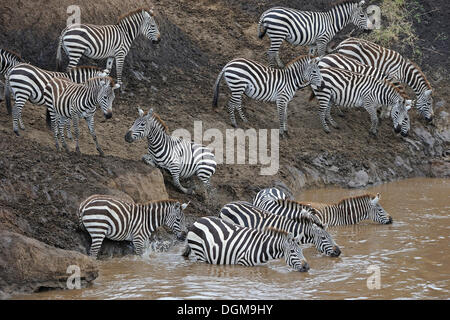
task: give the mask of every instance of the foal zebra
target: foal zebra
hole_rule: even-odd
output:
[[[243,94],[255,100],[276,102],[277,106],[280,124],[280,135],[287,134],[287,106],[294,96],[297,90],[311,84],[313,84],[319,87],[322,85],[322,78],[315,59],[311,59],[309,56],[303,55],[293,60],[284,69],[276,69],[270,68],[251,60],[241,58],[233,60],[226,64],[219,74],[215,83],[214,90],[213,107],[217,107],[218,101],[220,80],[224,77],[232,95],[228,102],[228,110],[231,122],[234,127],[237,127],[234,110],[237,109],[241,118],[244,122],[248,121],[245,116],[242,109],[242,96]]]
[[[170,136],[166,125],[151,108],[145,116],[143,111],[139,109],[139,116],[125,135],[125,141],[131,143],[134,141],[147,137],[148,143],[148,153],[142,157],[143,161],[151,166],[167,169],[173,177],[173,183],[177,187],[184,193],[192,194],[193,190],[184,188],[180,183],[180,178],[189,178],[195,174],[204,184],[207,192],[211,190],[210,180],[216,169],[216,161],[212,152],[207,148],[202,145],[193,142]]]
[[[6,76],[10,69],[16,65],[24,62],[23,60],[18,54],[8,50],[0,48],[0,75]]]
[[[98,143],[94,127],[94,116],[97,106],[100,105],[106,119],[112,118],[112,104],[115,97],[114,90],[120,86],[114,83],[113,79],[109,77],[94,77],[81,84],[74,83],[67,79],[59,78],[50,79],[44,90],[44,97],[47,108],[47,124],[52,130],[54,134],[56,149],[59,150],[58,137],[58,131],[64,148],[68,151],[64,135],[64,126],[69,119],[72,119],[75,133],[76,147],[76,152],[80,153],[78,139],[79,134],[78,123],[79,119],[84,118],[86,119],[90,133],[96,145],[97,150],[102,157],[104,154]]]
[[[61,47],[65,51],[69,59],[68,69],[75,67],[83,55],[90,58],[97,59],[102,59],[107,58],[107,69],[111,70],[114,59],[116,63],[117,82],[122,85],[122,72],[124,60],[129,51],[132,44],[135,39],[139,34],[143,35],[154,43],[158,43],[162,39],[154,18],[153,10],[142,8],[131,12],[121,17],[116,25],[104,25],[100,26],[96,25],[77,24],[66,27],[60,35],[57,52],[57,70],[61,70]]]
[[[185,217],[183,211],[189,204],[182,204],[175,200],[167,200],[153,201],[143,204],[130,203],[115,197],[107,195],[92,195],[86,199],[80,204],[78,212],[80,228],[84,227],[91,237],[91,241],[90,256],[96,258],[105,237],[106,238],[117,241],[121,241],[125,240],[132,241],[137,255],[142,255],[146,243],[149,239],[151,234],[159,227],[164,225],[170,228],[176,235],[180,239],[184,240],[187,231],[185,223]]]
[[[419,67],[415,64],[407,59],[403,58],[399,53],[393,50],[385,48],[379,45],[369,41],[357,38],[350,38],[341,42],[333,51],[357,60],[364,64],[372,66],[381,70],[394,80],[407,84],[413,90],[416,95],[416,102],[415,106],[418,111],[426,120],[431,121],[433,117],[432,98],[432,87]]]
[[[88,66],[82,66],[72,69],[68,72],[55,72],[42,69],[27,63],[22,63],[12,67],[6,80],[5,93],[6,104],[8,113],[11,113],[11,93],[15,101],[13,109],[12,107],[13,119],[13,131],[19,136],[19,125],[21,130],[25,130],[25,126],[22,119],[22,110],[26,102],[29,101],[33,104],[38,105],[44,105],[44,88],[51,79],[56,77],[70,79],[72,82],[81,83],[86,81],[90,78],[107,75],[108,70],[102,71],[100,68]]]
[[[187,246],[182,256],[188,257],[192,251],[196,258],[200,261],[212,264],[235,264],[247,266],[253,266],[261,264],[273,259],[278,259],[284,257],[287,265],[296,271],[304,272],[309,270],[309,266],[304,257],[301,248],[291,234],[271,228],[261,231],[256,229],[238,226],[238,225],[226,222],[216,217],[203,217],[194,223],[187,235]]]
[[[376,136],[377,132],[378,120],[376,112],[377,106],[382,105],[387,106],[391,108],[391,115],[395,131],[400,132],[403,136],[407,136],[410,126],[408,111],[411,107],[412,101],[398,88],[394,86],[391,82],[378,80],[373,77],[364,75],[341,69],[333,68],[321,68],[321,74],[323,78],[324,84],[320,89],[312,84],[312,88],[320,104],[319,110],[319,114],[322,125],[326,133],[330,132],[329,128],[326,122],[326,118],[334,128],[338,128],[337,124],[331,117],[331,108],[333,104],[345,107],[362,107],[369,113],[371,120],[371,124],[370,133]]]
[[[320,57],[325,54],[327,45],[330,40],[349,23],[352,23],[359,28],[364,29],[373,29],[373,24],[369,19],[363,8],[365,1],[354,3],[349,1],[345,1],[332,7],[329,11],[323,12],[318,12],[302,11],[294,9],[281,7],[274,7],[264,12],[260,17],[258,27],[259,32],[258,36],[261,40],[267,32],[271,42],[270,47],[268,51],[269,65],[273,66],[284,67],[279,55],[279,48],[284,40],[295,46],[302,45],[312,45],[317,46],[317,53]]]
[[[283,216],[270,213],[246,202],[233,202],[224,206],[219,213],[219,217],[225,221],[237,224],[241,226],[255,228],[261,230],[270,227],[293,234],[302,244],[310,243],[315,245],[316,249],[320,252],[328,256],[339,256],[341,252],[339,248],[335,243],[332,237],[324,228],[321,222],[314,217],[312,212],[314,209],[310,208],[306,208],[298,212],[295,217],[288,218]]]

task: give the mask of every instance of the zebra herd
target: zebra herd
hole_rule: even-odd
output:
[[[243,95],[259,101],[276,102],[281,136],[288,137],[287,119],[288,105],[298,90],[310,86],[319,103],[319,117],[325,132],[330,132],[327,122],[336,129],[338,125],[331,116],[331,107],[362,107],[369,113],[371,120],[370,134],[376,135],[378,123],[377,108],[384,105],[392,118],[394,130],[406,136],[410,128],[409,110],[413,105],[425,119],[432,121],[432,88],[419,67],[396,52],[363,39],[353,38],[346,39],[329,52],[327,46],[336,33],[350,23],[361,29],[369,30],[374,27],[363,7],[365,2],[344,1],[335,5],[327,12],[310,12],[280,7],[271,8],[261,15],[258,25],[258,38],[263,39],[266,33],[270,40],[268,55],[269,66],[244,58],[234,59],[225,65],[216,79],[213,90],[213,106],[217,108],[220,83],[223,77],[232,94],[226,107],[232,126],[237,127],[235,109],[244,123],[248,121],[242,108]],[[237,264],[252,266],[283,257],[288,265],[296,271],[307,271],[309,266],[302,252],[301,244],[312,244],[319,252],[332,257],[339,256],[342,252],[328,231],[328,226],[355,224],[367,219],[382,224],[391,224],[392,219],[379,204],[380,196],[370,194],[346,199],[331,205],[297,202],[277,188],[267,188],[260,191],[251,202],[237,201],[224,205],[217,216],[201,217],[188,228],[183,211],[189,204],[173,200],[162,200],[141,204],[103,195],[94,195],[84,200],[78,208],[79,223],[91,236],[90,256],[97,257],[104,238],[133,241],[136,254],[142,254],[146,243],[157,228],[164,225],[171,229],[180,239],[186,240],[185,257],[193,254],[198,260],[214,264]],[[162,39],[152,9],[137,9],[121,17],[117,24],[104,26],[80,24],[65,28],[59,38],[56,58],[58,71],[44,70],[25,62],[20,56],[0,48],[0,73],[5,76],[5,96],[8,113],[12,114],[13,130],[18,136],[25,127],[21,116],[25,102],[46,106],[47,122],[53,133],[56,147],[59,151],[59,140],[68,152],[65,136],[72,138],[71,127],[75,130],[76,150],[79,154],[79,119],[84,118],[100,155],[104,153],[97,140],[94,127],[94,115],[98,104],[106,118],[111,118],[115,92],[119,87],[123,91],[122,75],[124,60],[137,36],[142,35],[156,44]],[[147,137],[148,149],[142,159],[146,164],[169,171],[176,187],[184,193],[193,194],[192,190],[181,185],[180,179],[196,176],[202,181],[208,194],[211,190],[211,179],[217,165],[213,152],[203,145],[171,136],[165,122],[150,108],[147,113],[138,108],[138,116],[123,138],[128,144]],[[296,45],[310,45],[310,54],[299,56],[284,66],[278,51],[283,41]],[[107,59],[106,69],[77,65],[82,55],[94,59]],[[69,62],[66,72],[61,72],[62,50],[68,55]],[[416,100],[409,99],[402,84],[408,85],[415,92]],[[115,60],[117,82],[109,76]],[[11,108],[11,97],[16,101]]]

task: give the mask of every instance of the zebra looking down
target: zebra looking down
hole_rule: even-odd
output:
[[[67,79],[59,78],[50,79],[44,90],[45,103],[47,107],[47,124],[52,130],[54,134],[56,149],[59,150],[58,137],[58,131],[64,148],[68,151],[64,135],[64,126],[69,119],[72,119],[75,133],[76,147],[76,153],[80,152],[78,141],[79,132],[78,127],[78,121],[82,118],[86,119],[90,133],[96,145],[97,150],[102,157],[104,154],[98,143],[94,127],[94,116],[97,106],[100,105],[106,119],[112,118],[112,104],[115,97],[114,90],[120,86],[114,83],[113,79],[109,77],[94,77],[81,84],[74,83]]]
[[[139,34],[143,35],[154,43],[158,43],[161,38],[159,30],[154,18],[153,10],[144,8],[141,8],[122,16],[116,25],[104,25],[76,24],[66,27],[60,35],[57,52],[57,70],[61,70],[61,48],[65,51],[69,59],[68,69],[75,67],[83,55],[90,58],[97,59],[102,59],[107,58],[107,67],[110,71],[115,58],[117,79],[120,86],[122,83],[122,73],[124,60],[129,51],[132,44],[135,39]]]
[[[287,106],[294,96],[296,91],[310,84],[314,84],[318,87],[322,86],[322,79],[316,59],[304,55],[292,60],[284,69],[274,69],[263,65],[251,60],[241,58],[233,60],[226,64],[219,74],[215,83],[214,90],[213,107],[217,107],[219,94],[219,85],[223,76],[231,92],[231,97],[228,102],[227,108],[233,127],[237,127],[234,110],[237,109],[241,118],[244,122],[248,121],[245,116],[242,109],[242,96],[243,94],[255,100],[276,102],[277,106],[280,124],[280,136],[287,135]]]
[[[317,47],[317,55],[321,56],[325,54],[327,45],[332,38],[348,24],[352,23],[359,28],[364,29],[373,29],[373,25],[363,8],[365,1],[357,3],[349,1],[345,1],[332,7],[329,11],[323,12],[318,12],[302,11],[294,9],[281,7],[274,7],[264,12],[259,19],[258,30],[258,36],[261,40],[267,32],[271,43],[268,51],[269,65],[282,68],[283,64],[279,56],[279,48],[284,40],[295,46],[302,45],[311,45]]]
[[[396,132],[401,132],[402,136],[407,136],[410,126],[410,120],[408,115],[408,111],[411,107],[412,101],[398,88],[388,81],[381,81],[369,76],[341,69],[333,68],[321,68],[321,74],[323,78],[324,84],[320,89],[313,85],[311,86],[320,104],[319,109],[319,114],[321,122],[325,132],[329,134],[330,130],[326,122],[327,119],[334,128],[338,128],[338,124],[331,117],[331,108],[333,104],[345,107],[362,107],[369,113],[371,120],[371,124],[370,133],[376,136],[377,132],[378,119],[376,112],[377,106],[382,105],[390,107],[394,128]]]
[[[418,66],[414,63],[404,58],[397,52],[393,50],[385,48],[379,45],[369,41],[357,38],[348,38],[340,43],[333,51],[357,60],[364,64],[375,67],[381,70],[394,80],[407,84],[413,90],[416,95],[416,102],[415,106],[421,116],[427,120],[432,122],[433,112],[432,88],[426,77]]]
[[[80,83],[87,81],[90,78],[107,75],[110,71],[106,70],[102,71],[99,67],[84,66],[80,66],[72,69],[68,72],[55,72],[42,69],[27,63],[22,63],[15,66],[10,70],[6,80],[5,93],[6,105],[9,115],[12,109],[13,119],[13,131],[19,136],[19,125],[21,130],[25,130],[25,126],[22,119],[22,110],[26,102],[29,101],[33,104],[38,105],[45,105],[44,92],[45,87],[50,80],[57,77],[61,78],[65,78],[73,82]],[[15,100],[14,107],[11,108],[11,93]]]
[[[254,228],[260,230],[270,227],[290,233],[299,241],[303,244],[309,243],[314,244],[317,250],[325,255],[335,257],[340,255],[341,251],[334,241],[332,237],[325,229],[323,225],[313,214],[314,209],[310,208],[306,208],[302,210],[295,216],[289,218],[279,215],[273,214],[267,211],[261,209],[247,202],[238,201],[230,203],[224,206],[219,213],[219,217],[225,221],[237,224],[244,227]]]
[[[150,109],[146,116],[141,109],[138,109],[139,116],[125,135],[125,141],[131,143],[134,141],[147,137],[148,143],[148,153],[142,157],[143,161],[151,166],[167,169],[173,177],[173,183],[177,187],[184,193],[192,194],[193,190],[184,188],[180,183],[180,178],[188,178],[195,175],[204,183],[207,192],[209,193],[211,188],[210,182],[211,176],[215,173],[216,165],[216,161],[213,153],[207,147],[183,139],[170,136],[167,127],[160,117]]]
[[[304,257],[301,248],[291,234],[271,228],[261,231],[256,229],[239,226],[222,220],[216,217],[203,217],[194,223],[187,235],[187,246],[182,256],[188,257],[192,251],[197,260],[212,264],[235,264],[247,266],[253,266],[261,264],[273,259],[278,259],[284,257],[287,265],[296,271],[304,272],[309,270],[309,266]]]
[[[80,204],[78,212],[80,228],[84,227],[91,237],[92,241],[89,256],[96,258],[105,237],[106,238],[117,241],[132,241],[137,255],[142,255],[144,250],[145,244],[150,238],[151,234],[159,227],[165,225],[171,229],[179,239],[184,240],[187,232],[183,210],[188,206],[175,200],[165,200],[153,201],[143,204],[131,203],[115,197],[106,195],[92,195],[86,199]]]

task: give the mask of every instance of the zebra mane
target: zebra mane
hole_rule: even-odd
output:
[[[180,203],[180,201],[173,199],[166,199],[162,200],[152,200],[148,202],[144,203],[147,205],[151,204],[166,203]]]
[[[4,52],[9,54],[13,56],[21,62],[25,62],[23,58],[22,59],[21,55],[14,51],[2,48],[0,50],[4,51]]]
[[[89,69],[94,69],[98,71],[103,71],[103,69],[100,69],[102,68],[95,66],[91,66],[83,65],[81,66],[77,66],[73,68],[69,71],[69,74],[72,70]]]
[[[300,56],[299,56],[295,58],[289,62],[285,65],[285,68],[287,68],[295,63],[300,60],[307,58],[311,58],[312,59],[316,57],[314,56],[306,55],[302,55]]]
[[[308,211],[308,215],[304,214],[297,215],[293,220],[294,220],[300,223],[306,223],[304,224],[310,223],[315,224],[321,228],[324,229],[325,227],[318,217],[318,210],[310,205],[309,203],[298,202],[298,201],[287,199],[278,199],[274,201],[279,205],[283,206],[287,204],[299,205],[304,209]]]
[[[433,90],[432,89],[431,85],[425,75],[421,69],[417,64],[412,61],[411,61],[408,59],[406,59],[407,63],[411,64],[419,73],[422,77],[424,79],[425,83],[429,90]]]
[[[394,89],[404,100],[408,100],[409,98],[407,95],[403,86],[399,84],[397,85],[388,80],[384,79],[384,83],[388,85]]]
[[[262,230],[263,233],[268,234],[272,236],[280,235],[284,237],[285,237],[289,236],[289,232],[287,232],[283,230],[278,229],[274,227],[267,227]]]
[[[97,76],[95,77],[89,78],[87,82],[85,83],[92,81],[94,81],[100,79],[108,79],[110,82],[110,86],[113,87],[115,86],[115,82],[113,78],[109,76]]]
[[[338,6],[342,6],[350,4],[350,5],[353,4],[357,4],[360,2],[358,1],[354,2],[356,1],[346,0],[337,0],[339,1],[335,1],[331,3],[331,7],[333,8]]]
[[[163,127],[164,130],[168,135],[169,131],[168,127],[165,123],[160,117],[157,113],[153,112],[153,114],[152,115],[155,120]]]
[[[136,14],[144,11],[148,12],[151,16],[154,16],[153,11],[147,7],[142,7],[137,9],[122,15],[118,18],[118,24],[124,20],[125,19]]]
[[[376,196],[372,194],[363,194],[365,195],[361,195],[347,198],[342,199],[334,205],[342,205],[357,199],[370,199]]]

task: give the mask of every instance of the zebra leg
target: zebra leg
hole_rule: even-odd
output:
[[[338,129],[339,127],[339,126],[334,120],[331,115],[331,110],[333,103],[332,105],[331,101],[330,101],[327,108],[326,113],[326,118],[329,122],[333,128]]]
[[[143,155],[142,159],[146,164],[156,168],[157,166],[156,164],[153,160],[152,156],[150,154],[147,154]]]
[[[232,97],[228,100],[227,108],[232,126],[237,129],[237,124],[234,111],[236,109],[241,109],[242,97],[242,93],[244,92],[239,92],[237,93],[232,93]]]
[[[65,138],[64,131],[67,118],[60,116],[59,118],[58,125],[59,133],[61,141],[63,146],[66,151],[66,152],[70,152],[69,151],[68,147],[65,141]]]
[[[79,122],[79,117],[76,115],[72,117],[73,124],[75,137],[76,146],[75,151],[76,149],[76,153],[80,154],[79,141],[79,126],[78,120]]]
[[[77,66],[85,50],[85,49],[80,50],[72,51],[69,52],[69,63],[66,71],[68,72],[73,68]]]
[[[92,115],[86,118],[86,119],[90,133],[96,145],[96,148],[102,158],[104,155],[104,153],[100,146],[99,146],[95,132],[94,123],[94,115]]]
[[[367,112],[369,113],[371,121],[371,124],[370,133],[375,136],[377,135],[378,119],[376,111],[376,108],[366,103],[364,107]]]
[[[109,71],[110,74],[113,66],[114,58],[115,57],[109,57],[108,59],[107,57],[106,68],[106,69],[110,70]]]
[[[280,126],[279,133],[282,138],[286,135],[286,137],[288,136],[287,127],[285,120],[287,123],[287,101],[278,99],[276,102],[279,118]]]
[[[116,62],[116,69],[117,81],[120,86],[120,92],[124,93],[124,87],[122,83],[122,75],[123,67],[125,56],[123,53],[118,53],[115,58]]]
[[[16,134],[18,136],[20,135],[19,130],[19,126],[20,124],[20,129],[24,130],[25,128],[24,124],[23,123],[21,115],[22,113],[22,109],[26,101],[26,100],[19,98],[17,98],[12,109],[13,125],[13,130]]]
[[[328,39],[319,39],[317,42],[317,54],[318,56],[322,56],[326,54],[327,45],[329,41]]]
[[[279,56],[279,50],[283,41],[284,41],[284,37],[273,39],[271,36],[271,44],[267,54],[268,54],[269,66],[273,68],[284,68],[284,65],[281,60]]]
[[[145,241],[142,236],[137,235],[139,236],[134,237],[132,242],[134,246],[136,255],[142,256],[143,252],[144,254],[145,245]]]
[[[245,116],[243,112],[242,105],[242,103],[240,104],[236,107],[238,111],[240,117],[243,122],[246,123],[248,122],[248,120]]]
[[[55,146],[57,151],[60,151],[58,137],[58,127],[59,117],[55,114],[53,114],[50,110],[51,126],[51,130],[53,131],[55,142]]]
[[[91,246],[89,252],[89,256],[93,258],[97,259],[98,253],[101,247],[103,241],[106,235],[105,233],[98,233],[100,234],[91,235]]]
[[[170,171],[173,177],[173,182],[176,187],[180,189],[183,193],[192,195],[193,194],[194,194],[193,190],[191,189],[184,188],[181,184],[179,178],[180,180],[179,174],[180,176],[180,172],[179,168],[174,169],[173,167]]]
[[[326,122],[326,114],[329,103],[329,102],[324,101],[320,101],[319,112],[319,117],[322,124],[323,128],[326,133],[330,133],[330,130]]]
[[[65,125],[66,125],[66,129],[67,137],[71,140],[73,139],[71,130],[71,126],[70,119],[67,119]]]

